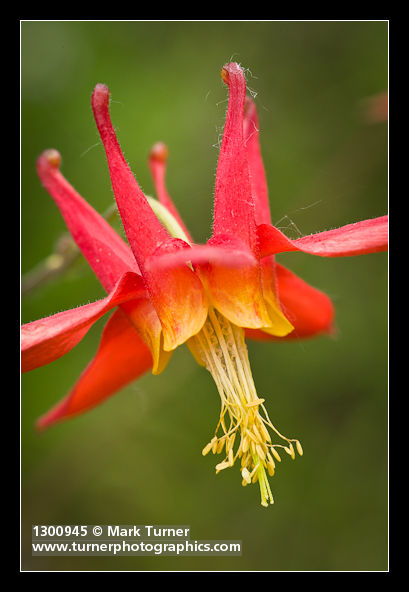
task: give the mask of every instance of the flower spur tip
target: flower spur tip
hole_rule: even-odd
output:
[[[98,83],[94,88],[91,99],[93,108],[94,109],[102,108],[106,107],[109,101],[110,93],[108,86],[102,83]]]
[[[95,94],[106,95],[110,93],[109,88],[106,84],[102,83],[97,83],[94,88],[93,94]]]
[[[156,142],[152,147],[149,154],[149,161],[153,161],[166,163],[168,158],[168,149],[166,145],[162,142]]]
[[[42,153],[38,159],[38,166],[50,166],[53,168],[58,169],[61,164],[61,156],[59,152],[55,149],[47,149]]]
[[[239,74],[243,74],[243,73],[242,69],[238,63],[234,62],[231,62],[224,65],[221,70],[221,76],[223,80],[226,84],[229,84],[231,75]]]

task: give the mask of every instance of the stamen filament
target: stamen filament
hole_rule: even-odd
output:
[[[273,425],[264,406],[264,399],[258,397],[252,376],[244,336],[244,330],[229,321],[215,309],[210,308],[207,321],[200,332],[192,338],[194,348],[200,355],[204,364],[214,378],[221,400],[220,417],[213,437],[201,453],[206,456],[211,449],[214,454],[219,454],[225,449],[225,459],[216,465],[216,473],[234,465],[237,458],[241,459],[241,475],[243,486],[258,481],[261,495],[261,503],[264,507],[274,502],[267,475],[273,476],[275,469],[275,461],[282,461],[276,449],[281,447],[294,459],[296,449],[301,456],[302,450],[299,440],[286,438]],[[280,443],[273,444],[267,428],[271,429],[286,444]],[[239,431],[240,439],[235,438]],[[263,411],[264,417],[259,413]]]

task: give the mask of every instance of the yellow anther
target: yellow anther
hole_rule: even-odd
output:
[[[261,422],[259,426],[263,436],[265,440],[266,441],[270,443],[271,443],[271,439],[270,435],[263,422]]]
[[[225,461],[222,462],[215,466],[216,470],[216,474],[217,473],[230,466],[229,462]]]
[[[246,402],[246,407],[250,408],[251,407],[257,406],[263,403],[264,403],[265,399],[259,398],[258,398],[254,400],[247,403]]]
[[[293,442],[289,442],[290,455],[293,460],[295,459],[295,452],[294,447],[292,443]]]
[[[249,459],[247,454],[246,454],[241,457],[241,466],[242,468],[247,466],[248,464],[249,466]]]
[[[284,448],[285,452],[289,455],[294,459],[295,457],[295,455],[293,447],[291,445],[291,448],[286,446],[282,447]]]
[[[249,450],[250,442],[250,438],[247,436],[245,436],[243,444],[243,452],[247,452],[248,448]]]
[[[244,481],[249,484],[251,483],[251,479],[250,474],[247,468],[243,468],[241,472],[242,476]]]
[[[212,442],[210,442],[203,448],[202,453],[203,454],[201,455],[206,456],[211,449],[212,447]]]
[[[233,449],[232,451],[231,447],[228,453],[228,458],[230,467],[231,466],[233,466],[234,462],[233,453]]]
[[[259,442],[264,443],[265,441],[265,437],[262,436],[260,432],[255,423],[254,423],[253,427],[253,431],[255,436],[258,441]]]
[[[272,476],[274,475],[275,471],[275,465],[270,463],[267,463],[267,470],[269,475]]]
[[[259,444],[257,444],[256,447],[257,452],[259,456],[262,460],[264,460],[266,456],[266,453],[262,446]]]
[[[224,447],[225,441],[223,438],[218,441],[216,451],[217,454],[220,454]]]
[[[281,458],[277,451],[273,446],[271,449],[271,451],[273,455],[279,463],[280,461],[281,463]]]
[[[252,441],[256,444],[258,443],[258,438],[248,429],[245,431],[247,432],[247,436],[250,437]],[[254,430],[254,425],[253,428]]]
[[[269,452],[267,452],[267,463],[269,464],[274,468],[275,468],[275,464],[274,461]]]

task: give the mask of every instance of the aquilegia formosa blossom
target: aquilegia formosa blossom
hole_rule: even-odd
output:
[[[163,144],[156,144],[150,154],[149,162],[159,201],[144,196],[122,154],[109,115],[109,89],[98,83],[92,95],[93,113],[106,153],[113,190],[129,246],[113,229],[73,188],[59,172],[60,156],[56,150],[46,150],[37,161],[39,178],[58,206],[73,237],[109,295],[103,299],[22,326],[22,371],[28,371],[52,362],[71,350],[84,336],[95,321],[110,310],[115,309],[104,329],[98,351],[71,392],[55,407],[37,422],[40,429],[90,409],[151,368],[155,375],[164,370],[174,349],[186,342],[196,360],[213,375],[221,400],[221,413],[214,435],[202,452],[225,455],[216,468],[217,473],[241,460],[242,484],[259,482],[262,505],[274,502],[266,474],[273,475],[282,450],[293,458],[303,452],[299,441],[282,435],[271,422],[262,399],[257,395],[250,368],[244,337],[283,340],[303,338],[331,331],[334,309],[329,298],[274,261],[274,254],[286,251],[299,251],[329,257],[364,254],[387,250],[387,216],[364,221],[294,240],[289,239],[272,225],[264,170],[260,152],[258,122],[255,104],[247,95],[243,71],[237,63],[229,63],[222,68],[222,77],[229,89],[229,101],[216,175],[213,235],[206,245],[195,245],[166,191],[165,180],[167,150]]]

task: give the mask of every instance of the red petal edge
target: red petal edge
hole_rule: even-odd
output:
[[[236,63],[228,63],[222,69],[222,78],[229,88],[229,100],[216,174],[214,208],[214,219],[213,230],[215,235],[226,233],[233,235],[243,241],[255,255],[258,249],[254,201],[251,188],[249,169],[245,144],[243,136],[243,126],[244,104],[246,92],[246,84],[242,68]]]
[[[55,150],[45,150],[37,160],[37,172],[42,183],[57,205],[73,238],[108,293],[111,291],[121,276],[128,271],[140,272],[138,266],[130,248],[102,216],[85,201],[66,180],[59,170],[61,159],[60,154]]]
[[[189,246],[185,243],[185,248],[167,253],[159,249],[146,261],[146,268],[154,270],[163,267],[176,267],[190,262],[194,265],[207,263],[220,264],[226,267],[239,267],[249,264],[255,264],[257,261],[250,250],[238,239],[229,235],[218,235],[213,237],[204,245],[195,245]]]
[[[22,372],[26,372],[45,365],[59,358],[69,352],[85,335],[94,323],[107,312],[117,305],[147,295],[140,276],[130,272],[123,275],[116,285],[113,291],[104,299],[25,324],[21,329],[21,352],[22,356],[21,365]]]
[[[243,133],[250,173],[251,183],[255,206],[255,219],[257,224],[271,224],[271,218],[267,184],[264,166],[262,158],[259,140],[259,123],[257,111],[255,103],[250,97],[246,97],[244,111]]]
[[[161,244],[169,240],[169,234],[161,224],[154,213],[138,184],[121,151],[109,114],[109,103],[110,93],[108,87],[102,84],[97,84],[93,92],[91,102],[96,124],[105,149],[113,189],[118,208],[128,240],[142,273],[145,259]]]
[[[388,215],[366,220],[343,226],[339,228],[310,235],[294,240],[288,239],[283,233],[273,226],[265,224],[258,226],[258,233],[260,244],[260,256],[263,257],[281,252],[298,251],[320,256],[331,257],[351,256],[386,251],[388,247]]]

